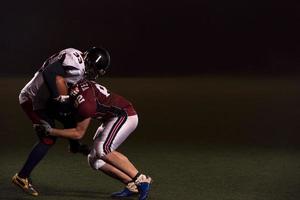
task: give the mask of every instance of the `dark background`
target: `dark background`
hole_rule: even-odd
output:
[[[207,200],[300,200],[300,133],[300,103],[299,34],[300,3],[291,1],[241,0],[190,0],[182,1],[160,0],[143,1],[139,0],[71,1],[5,1],[0,4],[0,95],[0,127],[0,200],[33,200],[11,185],[11,177],[20,169],[37,138],[32,129],[32,124],[19,106],[18,94],[47,57],[64,48],[72,47],[84,50],[92,46],[103,46],[111,52],[112,65],[108,74],[99,80],[104,86],[130,100],[139,114],[139,126],[118,150],[125,153],[139,169],[153,177],[154,181],[149,200],[168,200],[172,199]],[[85,157],[68,153],[68,141],[60,139],[31,175],[40,193],[39,200],[88,200],[92,199],[107,200],[112,192],[120,190],[123,186],[114,180],[89,168]],[[92,144],[92,136],[99,124],[95,120],[82,141],[87,144]]]
[[[243,0],[230,0],[226,1],[216,0],[205,1],[194,0],[180,1],[162,0],[141,1],[137,0],[72,1],[66,1],[52,0],[51,2],[37,1],[6,1],[1,4],[0,20],[1,28],[0,34],[1,74],[31,74],[36,71],[47,57],[61,49],[72,47],[84,50],[91,46],[103,46],[111,52],[112,64],[109,75],[181,75],[211,73],[282,74],[299,74],[299,33],[300,3],[291,1]]]

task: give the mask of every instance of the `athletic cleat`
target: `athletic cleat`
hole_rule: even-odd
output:
[[[135,182],[135,183],[137,186],[139,193],[140,193],[139,200],[146,200],[148,197],[150,189],[150,186],[152,181],[151,177],[147,176],[143,174],[141,174],[137,179]]]
[[[138,192],[133,192],[128,189],[125,187],[122,191],[116,192],[111,194],[111,197],[114,198],[121,198],[130,197],[138,194]]]
[[[17,175],[19,174],[15,174],[12,178],[12,183],[19,187],[25,192],[33,196],[38,196],[38,194],[37,190],[35,190],[30,179],[28,178],[22,178]]]
[[[138,194],[139,193],[137,187],[134,183],[135,182],[130,182],[122,191],[116,192],[111,194],[111,197],[114,198],[121,198],[130,197]]]

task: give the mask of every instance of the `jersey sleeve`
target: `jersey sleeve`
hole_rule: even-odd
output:
[[[85,70],[85,67],[83,59],[81,55],[81,52],[73,50],[74,49],[66,49],[69,50],[65,52],[65,56],[62,62],[62,65],[64,70],[66,74],[66,81],[71,84],[74,84],[83,78]]]

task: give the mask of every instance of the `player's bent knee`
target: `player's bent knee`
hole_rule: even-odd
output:
[[[93,157],[90,153],[88,156],[88,163],[91,168],[95,170],[98,170],[103,167],[106,163],[102,160],[98,158]]]
[[[105,142],[101,142],[99,143],[95,143],[97,144],[95,149],[94,150],[97,157],[104,160],[105,161],[107,156],[114,152],[115,150],[115,149],[104,144],[103,143]]]
[[[99,158],[104,159],[105,157],[108,153],[104,151],[103,152],[103,148],[98,148],[100,149],[97,149],[96,153]]]
[[[106,154],[103,152],[98,152],[97,155],[102,159],[104,159],[107,154]]]
[[[93,165],[93,169],[98,170],[102,168],[102,167],[107,163],[100,159],[97,159],[94,163]]]
[[[88,159],[88,163],[91,168],[95,170],[99,170],[104,164],[105,166],[105,161],[104,161],[98,157],[97,153],[95,149],[92,149],[90,152],[90,153],[87,158]]]

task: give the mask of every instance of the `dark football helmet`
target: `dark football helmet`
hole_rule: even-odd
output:
[[[110,64],[110,56],[107,50],[103,48],[95,47],[93,47],[84,52],[85,72],[85,77],[90,80],[94,80],[101,76],[105,74]]]

